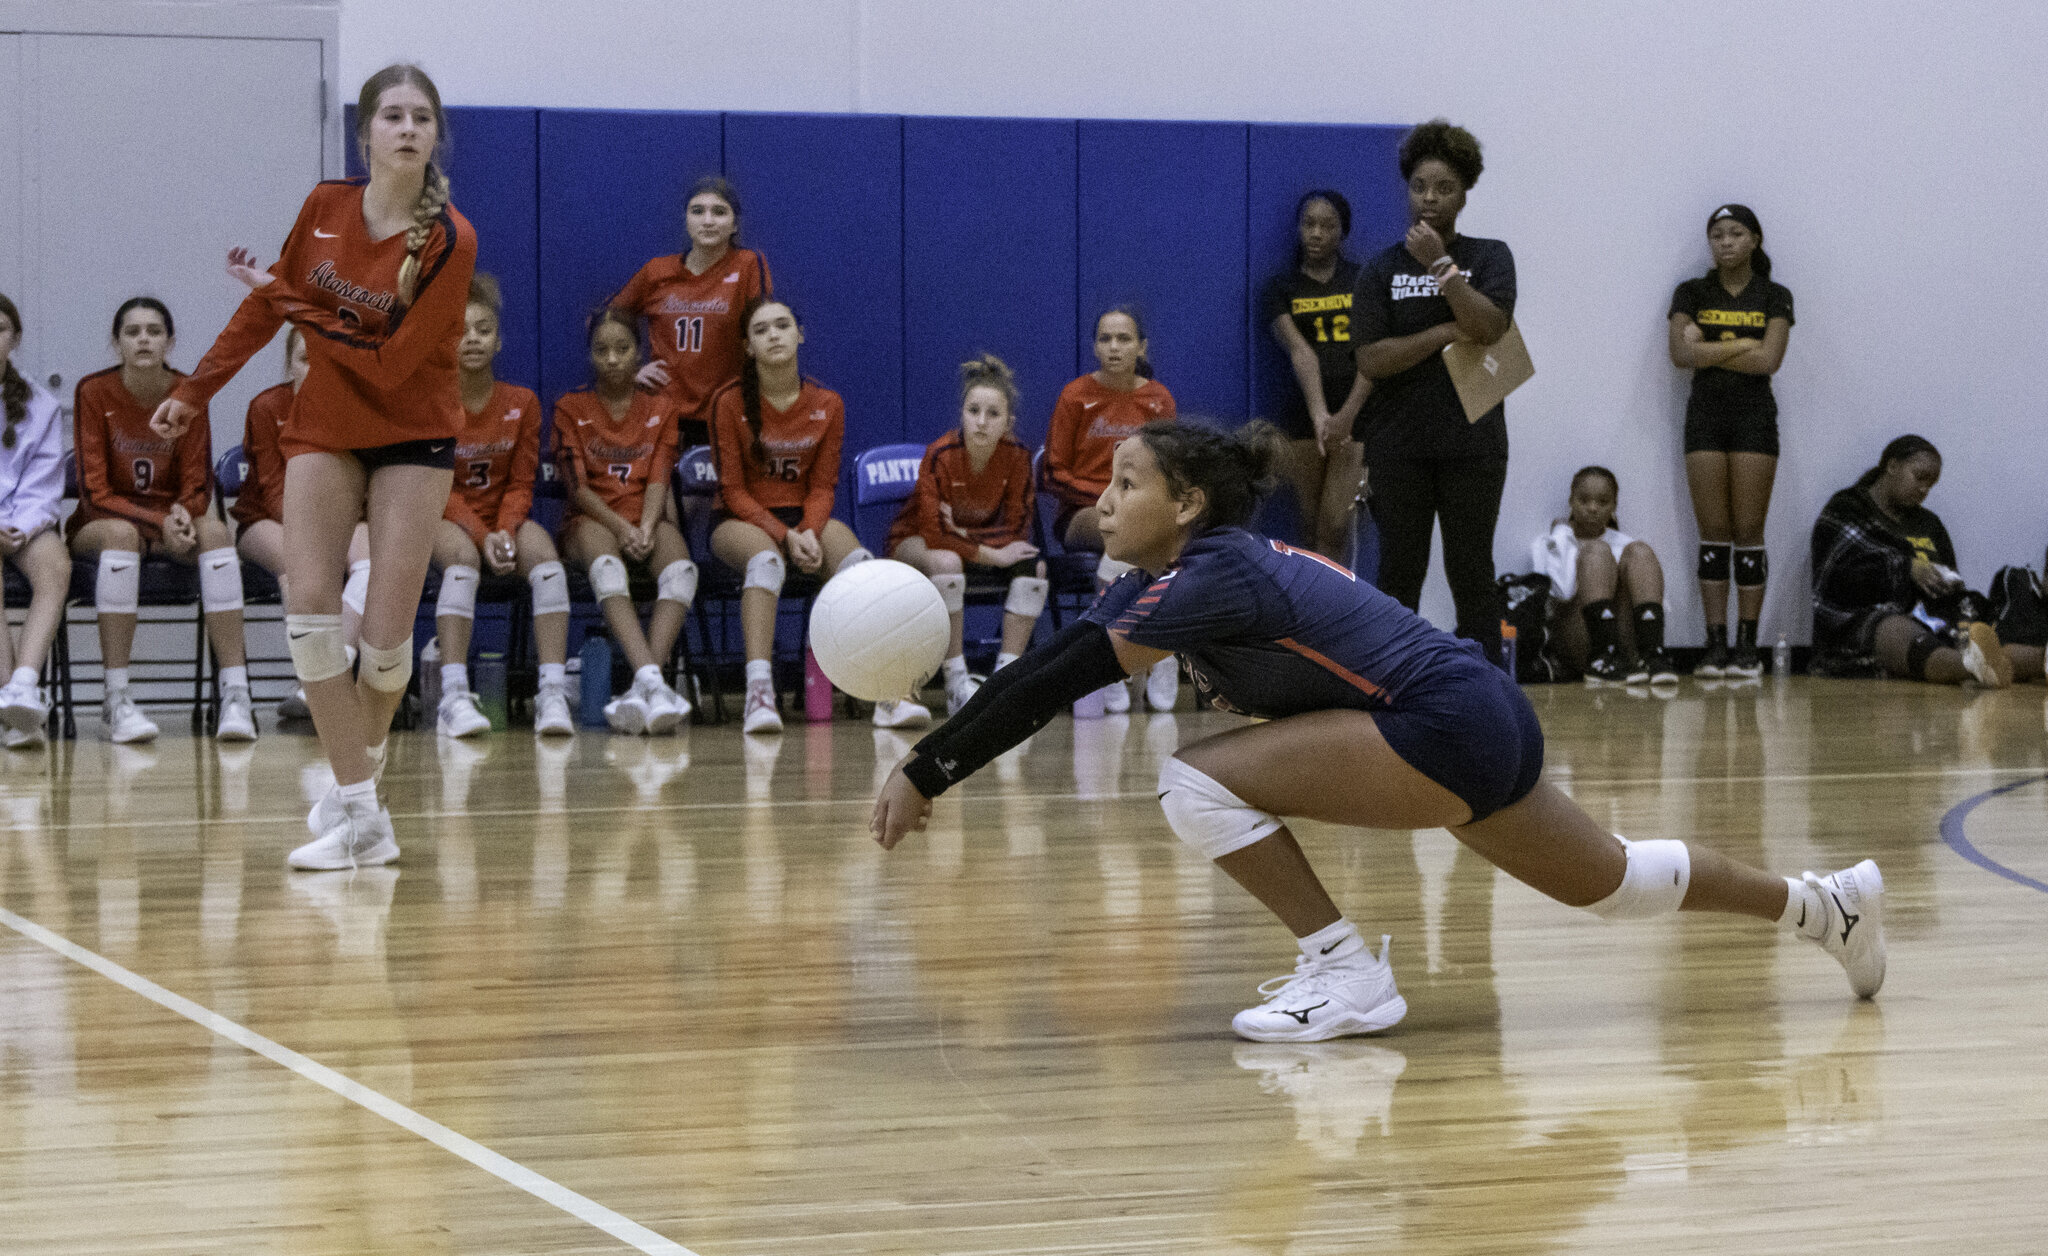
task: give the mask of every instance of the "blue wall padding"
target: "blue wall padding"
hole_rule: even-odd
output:
[[[588,316],[650,259],[687,248],[682,225],[685,194],[697,178],[723,170],[722,115],[715,113],[549,110],[539,116],[538,213],[540,235],[541,395],[546,402],[589,380],[585,327]]]
[[[1019,435],[1028,445],[1041,441],[1058,393],[1076,374],[1076,124],[1072,121],[909,117],[903,123],[905,439],[927,441],[958,421],[958,365],[983,350],[997,353],[1017,372],[1023,397]]]
[[[1345,195],[1353,210],[1353,228],[1343,250],[1354,261],[1360,261],[1403,236],[1408,226],[1405,190],[1398,173],[1397,150],[1408,127],[1286,124],[1249,126],[1247,205],[1250,270],[1245,295],[1252,352],[1252,414],[1270,415],[1296,386],[1288,363],[1258,314],[1257,297],[1267,279],[1291,266],[1295,241],[1294,210],[1300,195],[1311,187],[1331,187]]]
[[[1140,308],[1158,380],[1173,393],[1180,413],[1236,420],[1246,413],[1246,187],[1247,125],[1240,123],[1083,121],[1078,124],[1079,266],[1076,373],[1096,368],[1092,347],[1096,320],[1104,309],[1129,303]]]
[[[766,257],[778,292],[794,301],[807,338],[800,357],[802,371],[841,394],[846,407],[846,449],[850,452],[903,437],[903,225],[902,118],[891,116],[728,113],[724,120],[724,167],[743,201],[742,240]]]

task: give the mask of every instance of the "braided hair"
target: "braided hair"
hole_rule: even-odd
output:
[[[422,268],[420,256],[450,198],[450,182],[439,164],[430,156],[413,213],[414,224],[406,233],[407,255],[399,270],[397,282],[398,308],[409,306],[415,298]],[[434,155],[439,155],[445,148],[448,133],[445,113],[437,88],[423,70],[412,64],[393,64],[367,78],[359,96],[357,112],[357,140],[366,164],[369,130],[384,93],[395,86],[410,85],[419,89],[427,98],[433,110],[435,125]]]
[[[749,455],[764,470],[769,464],[769,453],[762,437],[761,387],[758,363],[750,352],[744,358],[738,383],[743,418],[750,433]],[[750,341],[752,319],[759,310],[771,305],[781,305],[801,327],[801,318],[787,300],[773,295],[761,294],[750,299],[741,310],[740,326],[743,338]]]
[[[31,395],[30,385],[14,364],[11,351],[5,363],[4,373],[0,373],[0,401],[4,401],[5,417],[4,431],[0,431],[0,447],[14,448],[18,439],[16,428],[26,417],[27,405]],[[16,339],[17,346],[23,329],[21,317],[15,303],[4,294],[0,294],[0,319],[4,319]]]

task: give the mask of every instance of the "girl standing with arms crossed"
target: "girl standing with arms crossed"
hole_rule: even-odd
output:
[[[1792,293],[1771,280],[1771,260],[1762,247],[1763,233],[1755,213],[1743,204],[1726,204],[1711,213],[1706,232],[1715,263],[1706,275],[1679,284],[1668,314],[1669,353],[1674,366],[1694,371],[1684,430],[1686,472],[1700,538],[1698,576],[1707,623],[1708,651],[1694,671],[1703,677],[1756,677],[1763,670],[1756,639],[1768,572],[1764,526],[1779,453],[1777,409],[1770,378],[1782,364],[1794,319]],[[1736,592],[1738,622],[1735,649],[1729,650],[1726,617],[1731,569]]]
[[[59,529],[63,481],[60,406],[55,398],[29,381],[11,360],[21,341],[24,326],[17,306],[0,294],[0,423],[0,555],[17,567],[31,584],[31,601],[18,646],[0,621],[0,670],[10,674],[0,693],[0,720],[5,722],[4,745],[10,749],[32,749],[45,745],[48,702],[39,685],[42,669],[62,617],[70,580],[70,563]]]
[[[246,250],[231,251],[228,271],[252,290],[197,370],[159,407],[152,424],[167,435],[181,433],[212,395],[288,320],[306,330],[311,362],[279,444],[288,461],[283,499],[289,649],[337,783],[307,818],[317,838],[290,853],[293,868],[334,869],[393,862],[400,855],[389,815],[377,799],[377,775],[392,718],[413,670],[412,626],[435,532],[449,493],[455,438],[462,426],[456,356],[476,253],[476,233],[449,202],[448,180],[433,158],[448,134],[437,89],[417,66],[393,65],[370,77],[359,97],[357,134],[369,179],[321,183],[308,197],[275,265],[260,271]],[[340,616],[350,534],[366,507],[371,563],[356,678],[351,678]]]

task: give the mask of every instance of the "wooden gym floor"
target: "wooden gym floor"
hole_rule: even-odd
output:
[[[849,721],[747,742],[729,725],[649,742],[586,734],[555,748],[509,733],[472,748],[401,736],[386,786],[406,856],[396,868],[348,874],[288,874],[317,754],[310,735],[271,735],[236,756],[178,737],[138,751],[90,740],[0,761],[0,1247],[6,1253],[699,1253],[710,1256],[876,1253],[1350,1253],[2044,1251],[2048,1243],[2048,808],[2041,687],[1994,692],[1798,679],[1655,698],[1561,686],[1531,691],[1549,734],[1552,777],[1621,833],[1686,837],[1791,874],[1876,857],[1889,884],[1890,981],[1876,1005],[1859,1005],[1822,952],[1750,921],[1698,918],[1610,926],[1545,901],[1431,832],[1303,831],[1336,897],[1369,934],[1389,933],[1410,1018],[1382,1037],[1295,1048],[1235,1041],[1227,1019],[1294,958],[1286,933],[1164,828],[1151,786],[1161,756],[1232,721],[1217,714],[1062,721],[941,804],[932,832],[885,856],[863,834],[871,787],[908,741]]]

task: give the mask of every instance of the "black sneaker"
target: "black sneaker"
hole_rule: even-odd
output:
[[[1763,669],[1762,660],[1755,646],[1745,645],[1738,645],[1723,668],[1722,675],[1727,678],[1756,678],[1761,676]]]
[[[1650,675],[1647,656],[1638,655],[1635,661],[1624,668],[1626,685],[1639,686],[1648,683]]]
[[[1618,649],[1611,646],[1590,659],[1585,668],[1584,678],[1587,685],[1594,686],[1605,684],[1624,684],[1626,676],[1626,670],[1621,661]]]
[[[1654,652],[1644,659],[1643,664],[1648,673],[1649,683],[1653,685],[1677,684],[1681,678],[1674,662],[1666,652],[1659,650]]]
[[[1692,673],[1697,677],[1710,678],[1720,678],[1726,673],[1730,658],[1726,644],[1711,643]]]

